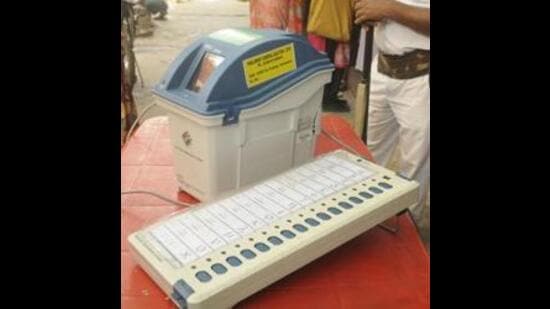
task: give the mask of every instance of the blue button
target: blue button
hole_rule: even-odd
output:
[[[291,239],[295,237],[296,235],[292,232],[289,230],[283,230],[282,232],[281,230],[281,234],[288,239]]]
[[[350,197],[349,200],[356,204],[359,204],[363,202],[363,200],[357,197]]]
[[[245,249],[241,251],[241,255],[246,258],[248,259],[252,259],[256,257],[256,254],[252,251],[248,249]]]
[[[339,206],[345,209],[349,209],[354,208],[352,207],[354,206],[349,203],[345,202],[342,202],[338,203]]]
[[[379,186],[385,189],[389,189],[393,188],[393,186],[385,182],[382,182],[378,183]]]
[[[226,259],[227,263],[231,265],[232,266],[236,267],[242,264],[241,260],[234,256],[231,256]]]
[[[316,216],[321,219],[323,220],[327,220],[331,219],[331,216],[323,212],[318,212]]]
[[[293,228],[298,231],[303,233],[304,232],[308,230],[307,227],[301,224],[296,224],[292,226],[294,227]]]
[[[213,265],[212,264],[211,268],[215,273],[219,274],[223,274],[227,272],[227,268],[221,264],[219,263],[217,263]]]
[[[370,187],[369,190],[370,191],[374,193],[379,194],[383,193],[383,190],[379,189],[381,188],[376,187],[372,186],[374,187]]]
[[[265,252],[269,250],[270,250],[269,245],[268,247],[265,243],[259,242],[254,245],[256,249],[260,251],[261,252]]]
[[[198,280],[202,282],[207,282],[211,280],[212,278],[210,274],[205,271],[200,271],[195,274],[197,275],[195,275]]]
[[[318,226],[320,223],[316,220],[312,218],[309,218],[304,221],[309,224],[311,226]]]
[[[268,238],[268,241],[274,245],[279,245],[283,242],[279,237],[275,236],[272,236]]]
[[[337,215],[341,214],[343,212],[339,209],[334,207],[329,207],[327,210],[332,213],[332,214]]]
[[[364,198],[368,199],[373,198],[373,195],[367,192],[363,191],[358,194],[360,195]]]

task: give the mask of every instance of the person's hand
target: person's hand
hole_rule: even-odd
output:
[[[355,14],[355,24],[362,24],[366,22],[378,22],[388,17],[395,3],[394,0],[355,0],[354,6]]]

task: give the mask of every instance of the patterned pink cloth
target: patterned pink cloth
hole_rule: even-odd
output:
[[[266,28],[271,28],[283,30],[293,33],[302,33],[304,27],[303,24],[303,0],[250,0],[250,14],[251,28],[259,29]]]
[[[289,17],[288,21],[287,30],[292,33],[302,34],[304,30],[304,21],[303,0],[290,0],[289,9]]]
[[[302,33],[304,28],[303,21],[304,13],[302,8],[303,0],[250,0],[250,18],[251,28],[260,29],[269,28],[283,30],[293,33]],[[340,42],[338,44],[334,59],[333,58],[336,68],[346,68],[349,64],[349,44]],[[308,36],[310,42],[319,52],[326,52],[325,38],[310,33]]]
[[[289,15],[290,0],[250,0],[250,13],[251,27],[256,29],[260,28],[271,28],[283,30],[286,30],[288,25]]]
[[[326,39],[323,37],[310,33],[308,33],[308,39],[310,43],[317,51],[321,52],[325,52],[326,50]]]
[[[336,68],[341,69],[345,68],[349,65],[350,51],[350,47],[348,43],[339,42],[335,53],[333,61]],[[326,38],[308,32],[308,39],[310,43],[314,48],[320,52],[326,52]]]

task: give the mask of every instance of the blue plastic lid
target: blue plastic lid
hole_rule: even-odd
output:
[[[224,114],[224,124],[236,123],[241,110],[255,107],[260,105],[299,82],[321,71],[332,70],[334,67],[327,56],[315,50],[306,39],[301,36],[275,30],[259,30],[230,28],[215,32],[196,41],[175,59],[160,83],[154,87],[153,92],[167,101],[201,115],[210,116]]]

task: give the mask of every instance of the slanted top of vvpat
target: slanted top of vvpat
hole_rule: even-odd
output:
[[[316,51],[303,37],[276,30],[230,29],[219,30],[201,38],[188,47],[174,60],[165,76],[153,91],[157,95],[178,106],[203,116],[223,115],[223,124],[237,123],[241,110],[255,108],[306,79],[320,72],[332,72],[333,66],[326,56]]]
[[[327,57],[317,51],[301,36],[275,30],[225,29],[200,38],[180,54],[171,65],[164,77],[154,89],[154,93],[159,97],[158,104],[166,109],[170,118],[171,141],[173,146],[175,171],[181,189],[203,201],[207,201],[241,187],[264,179],[311,160],[320,130],[321,103],[323,95],[323,86],[330,81],[333,66]]]

